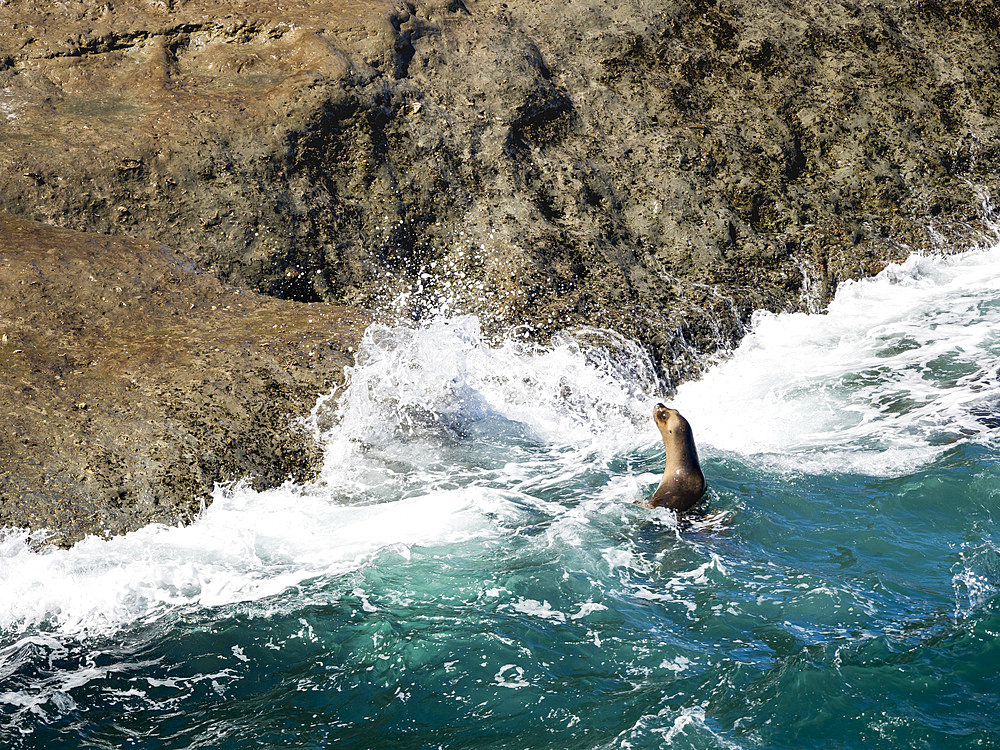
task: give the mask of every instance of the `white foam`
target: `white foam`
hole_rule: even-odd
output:
[[[212,506],[187,528],[150,527],[112,540],[88,539],[69,550],[32,550],[25,532],[0,532],[0,628],[10,634],[38,627],[76,635],[104,632],[185,606],[210,607],[269,598],[323,576],[337,576],[370,564],[405,564],[419,548],[515,533],[533,517],[549,521],[539,543],[579,549],[600,525],[637,496],[636,478],[611,480],[578,502],[565,504],[542,497],[583,478],[611,472],[610,461],[659,442],[650,415],[658,384],[641,349],[609,334],[586,330],[543,348],[509,340],[488,344],[474,316],[463,316],[415,327],[372,326],[367,333],[345,389],[318,404],[310,425],[326,446],[325,463],[318,482],[258,493],[243,485],[217,491]],[[752,333],[731,359],[710,370],[701,382],[682,386],[675,403],[692,422],[700,447],[738,452],[787,469],[885,472],[909,469],[936,456],[944,443],[980,428],[969,407],[1000,400],[995,371],[1000,365],[1000,295],[1000,249],[949,258],[914,258],[868,281],[843,285],[828,315],[759,315]],[[641,565],[626,548],[601,546],[591,553],[612,569]],[[556,612],[539,603],[533,616],[574,617],[577,611]],[[727,575],[718,563],[695,576]]]
[[[638,420],[648,419],[648,404],[658,385],[651,363],[638,346],[612,333],[586,330],[567,335],[546,347],[525,344],[511,337],[491,346],[484,339],[476,315],[437,319],[421,327],[373,325],[366,331],[356,366],[348,370],[348,397],[339,399],[335,407],[336,429],[326,436],[374,444],[435,429],[466,431],[487,419],[506,420],[529,437],[546,443],[578,445],[591,442],[596,434],[604,438],[624,431],[632,433]],[[588,346],[578,341],[598,337],[611,346]],[[322,422],[322,413],[313,417]]]
[[[568,617],[565,613],[555,609],[550,605],[548,601],[539,601],[532,599],[521,598],[512,605],[512,609],[523,614],[556,622],[565,622]]]
[[[608,747],[619,747],[626,750],[636,747],[635,743],[642,747],[650,746],[653,734],[659,736],[658,745],[662,747],[672,746],[676,740],[686,740],[685,746],[710,746],[738,750],[742,746],[731,740],[712,727],[702,706],[690,706],[675,712],[665,707],[656,713],[646,714],[639,718],[632,727],[622,733]]]
[[[68,550],[32,549],[24,531],[0,531],[0,630],[17,632],[40,625],[74,637],[102,633],[185,606],[208,608],[273,597],[316,578],[339,575],[373,563],[407,563],[414,549],[493,537],[518,528],[527,514],[559,515],[566,509],[536,495],[612,458],[621,445],[652,439],[648,416],[655,379],[648,361],[635,346],[608,334],[582,333],[614,344],[613,348],[581,344],[568,335],[550,347],[527,346],[511,339],[490,347],[483,339],[474,315],[432,322],[423,328],[373,326],[367,333],[346,387],[333,398],[320,399],[310,425],[326,446],[325,465],[317,482],[257,493],[244,484],[216,491],[211,505],[191,526],[180,528],[153,526],[108,541],[91,537]],[[482,460],[491,443],[499,444],[496,461]]]
[[[969,616],[993,600],[1000,590],[1000,549],[994,541],[986,539],[976,544],[964,543],[960,552],[960,561],[953,566],[952,582],[955,599],[955,618],[959,619]]]
[[[681,386],[674,403],[694,425],[699,443],[757,458],[768,466],[814,472],[856,471],[879,475],[902,473],[932,460],[952,442],[987,430],[976,417],[1000,404],[1000,246],[950,257],[912,257],[903,264],[892,265],[875,278],[842,284],[827,314],[756,314],[751,332],[729,359],[710,370],[700,381]]]
[[[524,678],[524,669],[518,665],[510,664],[502,666],[495,676],[494,680],[498,686],[515,689],[531,686]]]
[[[83,635],[107,632],[126,624],[158,616],[168,608],[187,605],[211,607],[269,597],[314,578],[344,573],[379,559],[384,565],[394,559],[404,563],[413,547],[449,544],[497,533],[491,515],[495,506],[505,503],[487,490],[436,493],[368,506],[337,505],[322,497],[290,486],[261,494],[241,486],[216,493],[215,501],[195,523],[182,529],[154,526],[108,540],[89,538],[67,550],[30,550],[24,532],[3,532],[0,554],[0,630],[17,630],[42,622],[64,634]]]

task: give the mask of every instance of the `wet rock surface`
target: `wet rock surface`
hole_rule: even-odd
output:
[[[278,300],[224,285],[159,244],[75,233],[0,215],[0,455],[0,525],[54,530],[52,542],[65,545],[90,534],[122,533],[152,522],[175,523],[192,519],[217,481],[250,478],[257,487],[275,486],[290,477],[308,478],[319,465],[319,448],[311,434],[294,420],[308,415],[317,398],[342,381],[344,367],[368,320],[364,316],[335,305],[314,305]]]
[[[670,385],[696,374],[704,354],[732,346],[754,310],[821,309],[840,281],[874,273],[911,250],[965,247],[981,238],[983,206],[998,187],[999,11],[987,0],[892,0],[844,2],[717,0],[413,0],[192,0],[37,3],[11,0],[0,6],[0,207],[13,214],[78,231],[147,238],[164,243],[234,287],[301,302],[338,302],[393,316],[420,317],[439,304],[479,313],[490,331],[523,324],[537,337],[582,324],[613,328],[648,345]],[[224,469],[277,477],[285,463],[266,469],[220,446],[201,456],[185,452],[202,489]],[[224,378],[222,361],[201,355],[190,367],[212,368],[204,388],[230,382],[237,402],[261,383]],[[133,408],[165,409],[165,391],[143,391]],[[10,242],[1,259],[8,274],[19,272]],[[198,330],[211,339],[217,321],[207,313]],[[131,465],[107,471],[135,477]],[[184,483],[172,480],[181,506]],[[110,256],[125,246],[106,240]]]

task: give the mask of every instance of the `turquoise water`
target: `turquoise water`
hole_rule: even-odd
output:
[[[740,349],[672,399],[692,423],[710,488],[707,510],[689,522],[633,504],[658,483],[663,453],[651,416],[658,386],[641,351],[608,335],[567,336],[546,349],[484,343],[473,316],[439,320],[420,328],[370,328],[347,387],[319,403],[307,425],[326,445],[325,468],[316,483],[257,493],[241,485],[219,489],[212,504],[190,528],[153,527],[110,541],[90,539],[67,551],[32,551],[24,531],[0,532],[0,746],[7,748],[481,747],[488,748],[959,748],[1000,746],[1000,539],[993,519],[1000,503],[996,429],[1000,424],[1000,248],[944,259],[914,258],[870,281],[843,286],[828,315],[760,315]]]

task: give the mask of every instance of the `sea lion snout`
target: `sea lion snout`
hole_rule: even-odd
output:
[[[666,424],[673,414],[677,414],[676,410],[672,409],[661,403],[657,403],[654,409],[654,419],[659,424]]]
[[[691,431],[686,419],[675,409],[669,407],[659,402],[654,409],[654,419],[658,428],[665,439],[667,434],[672,434],[676,431],[682,434]]]

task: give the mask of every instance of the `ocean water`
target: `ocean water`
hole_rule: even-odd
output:
[[[345,388],[321,400],[307,425],[325,445],[325,466],[316,482],[257,493],[243,485],[220,488],[197,522],[186,528],[151,527],[113,540],[87,539],[69,550],[37,549],[23,530],[0,531],[0,748],[963,748],[1000,746],[1000,462],[1000,246],[949,258],[914,257],[870,280],[843,286],[827,315],[759,315],[741,348],[671,400],[691,421],[710,488],[704,511],[687,521],[636,505],[658,482],[664,455],[651,415],[659,387],[643,351],[600,330],[567,335],[546,348],[484,341],[474,316],[439,318],[418,328],[372,326]]]

